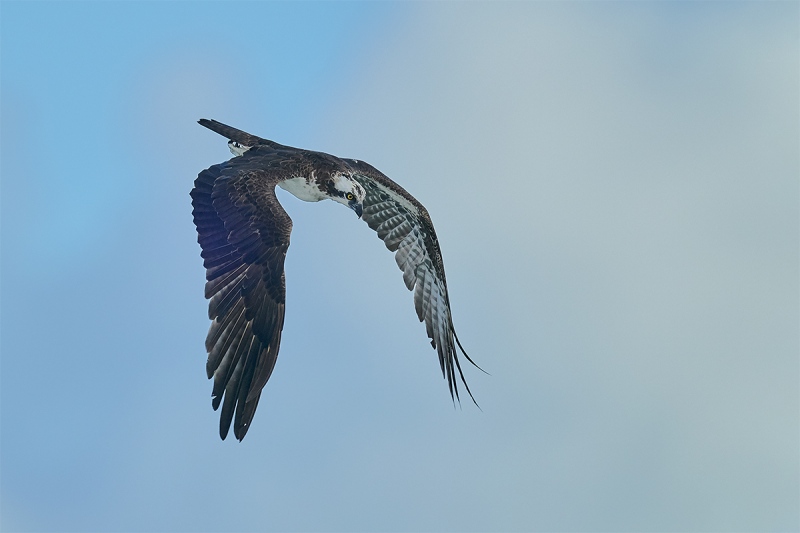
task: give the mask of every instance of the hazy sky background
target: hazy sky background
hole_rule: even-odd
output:
[[[0,525],[4,531],[666,531],[785,531],[800,529],[800,463],[798,203],[800,196],[800,4],[793,2],[412,3],[4,2],[0,6],[0,80],[2,92],[2,313],[0,385]],[[367,226],[334,202],[307,204],[279,192],[295,224],[287,262],[287,315],[279,361],[245,442],[220,441],[205,373],[207,317],[204,278],[188,195],[198,171],[230,157],[224,139],[195,124],[200,117],[214,118],[279,142],[366,160],[400,183],[429,208],[442,244],[456,328],[467,350],[492,376],[464,368],[483,412],[467,402],[455,409],[393,258]]]

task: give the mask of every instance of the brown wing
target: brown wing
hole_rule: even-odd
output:
[[[220,423],[220,436],[225,439],[233,420],[235,438],[242,440],[250,426],[263,388],[272,373],[277,358],[284,320],[285,298],[284,260],[289,245],[292,222],[275,197],[274,187],[282,174],[275,169],[282,163],[276,152],[266,149],[256,150],[201,172],[191,193],[194,219],[207,273],[205,295],[209,300],[209,318],[213,321],[206,340],[208,378],[214,377],[212,405],[215,410],[222,404]]]
[[[428,212],[417,200],[401,187],[370,165],[361,161],[346,159],[347,163],[353,168],[354,176],[366,190],[366,197],[363,203],[363,218],[390,250],[395,253],[396,262],[402,271],[405,284],[414,294],[414,303],[419,320],[425,323],[427,334],[437,352],[443,375],[447,379],[451,397],[459,399],[457,381],[455,374],[456,370],[470,397],[477,405],[465,379],[460,365],[457,348],[471,363],[477,367],[461,346],[453,325],[443,262],[436,234]]]

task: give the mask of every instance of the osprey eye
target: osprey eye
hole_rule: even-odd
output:
[[[354,199],[354,195],[352,193],[348,193],[346,194],[346,198],[348,201],[352,201]]]

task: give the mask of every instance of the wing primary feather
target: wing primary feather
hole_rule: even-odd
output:
[[[218,317],[213,319],[206,338],[205,347],[210,356],[213,349],[217,346],[227,341],[236,324],[236,319],[243,315],[244,308],[238,302],[231,312],[224,317]]]
[[[214,376],[220,367],[221,363],[228,352],[234,344],[238,345],[242,329],[242,324],[245,319],[245,308],[240,304],[236,312],[230,314],[225,320],[230,322],[230,326],[226,328],[227,333],[209,349],[208,347],[207,371],[207,375],[209,379]]]
[[[423,321],[425,319],[425,315],[423,313],[423,294],[424,284],[418,281],[414,289],[413,297],[415,308],[419,321]]]
[[[222,396],[228,397],[227,389],[234,374],[243,353],[251,339],[250,328],[249,322],[246,322],[244,327],[240,329],[238,333],[229,346],[224,355],[218,368],[214,373],[214,383],[212,394],[214,400],[213,404],[219,405],[219,401]]]
[[[217,277],[211,277],[210,279],[207,271],[207,282],[205,288],[205,297],[209,299],[222,290],[231,283],[235,283],[236,279],[246,270],[247,266],[246,264],[242,264],[232,271],[223,274]]]
[[[234,434],[237,439],[241,441],[246,433],[250,422],[243,416],[246,411],[246,400],[249,394],[258,357],[262,351],[262,345],[258,338],[254,336],[249,350],[245,357],[243,365],[243,370],[236,394],[236,406],[234,420]]]
[[[213,320],[215,318],[225,316],[233,305],[235,305],[241,296],[242,287],[246,278],[246,270],[221,289],[210,299],[209,306],[209,318]]]
[[[240,358],[227,382],[225,389],[222,410],[220,416],[220,436],[222,440],[225,440],[232,422],[236,403],[236,399],[240,383],[240,379],[243,371],[243,362]]]
[[[461,344],[458,338],[454,328],[451,323],[451,330],[458,346],[463,354],[470,363],[481,371],[487,375],[492,375],[486,371],[481,367],[475,363],[467,353]]]
[[[447,344],[443,342],[438,309],[438,305],[431,304],[428,309],[432,327],[433,333],[432,337],[436,344],[437,353],[439,354],[440,362],[443,362],[446,370],[446,377],[452,400],[459,399],[457,385],[454,379],[454,374],[451,354],[448,350]]]
[[[246,400],[248,403],[256,400],[260,394],[262,389],[269,379],[274,369],[277,358],[281,337],[281,330],[283,326],[283,322],[281,318],[281,322],[277,326],[277,331],[271,342],[267,353],[260,359],[255,371],[254,383],[251,385],[251,389]]]
[[[461,380],[465,387],[473,403],[482,411],[481,407],[477,402],[473,395],[463,374],[457,354],[454,353],[455,357],[454,358]]]

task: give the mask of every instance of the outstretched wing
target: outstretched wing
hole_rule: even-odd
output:
[[[455,369],[473,402],[477,405],[465,379],[459,362],[458,349],[468,361],[477,367],[461,346],[453,325],[443,263],[437,237],[427,210],[405,190],[372,166],[362,161],[344,159],[353,169],[355,177],[367,191],[363,204],[363,218],[390,250],[395,253],[396,262],[403,273],[404,282],[409,290],[413,291],[415,308],[420,321],[425,323],[427,334],[437,352],[443,375],[447,379],[451,397],[459,399]]]
[[[289,245],[292,222],[275,197],[274,187],[279,177],[269,159],[276,159],[275,152],[265,147],[200,172],[191,193],[194,218],[206,270],[205,296],[209,299],[209,318],[213,321],[206,340],[208,378],[214,377],[212,405],[215,410],[222,404],[220,423],[220,435],[224,440],[233,421],[235,438],[242,440],[250,426],[263,388],[271,374],[277,358],[284,320],[285,298],[284,260]]]

